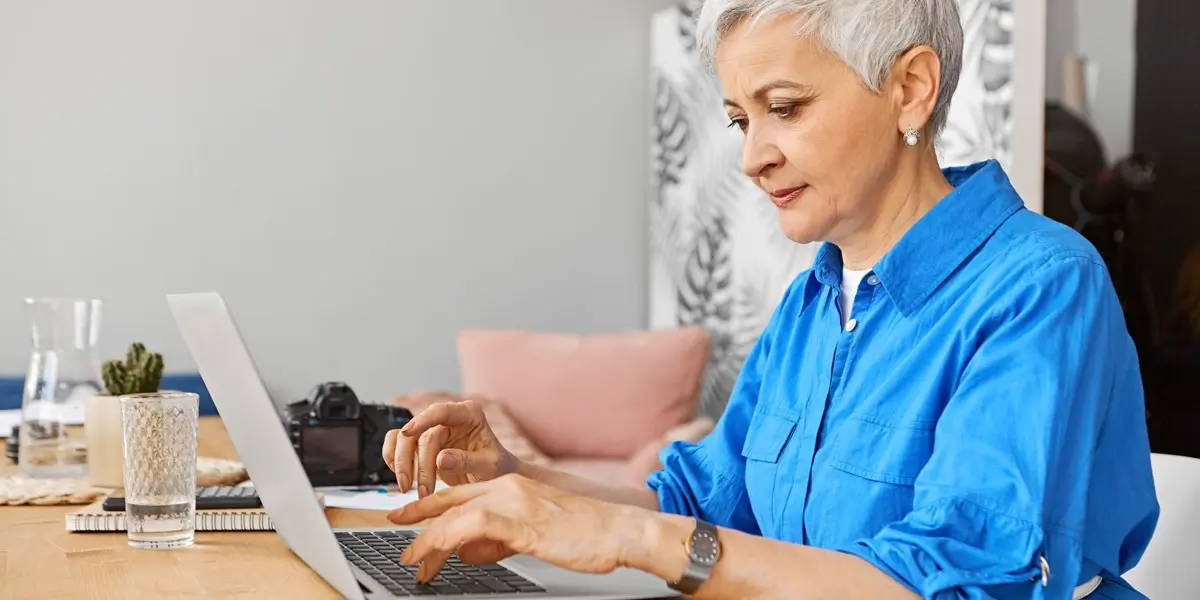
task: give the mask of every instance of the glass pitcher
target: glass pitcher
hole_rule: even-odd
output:
[[[87,475],[87,456],[82,424],[85,401],[88,396],[101,394],[100,375],[100,357],[97,345],[99,332],[101,301],[96,299],[49,299],[29,298],[24,302],[32,333],[32,351],[22,400],[22,422],[19,432],[19,468],[25,474],[34,477],[79,477]]]

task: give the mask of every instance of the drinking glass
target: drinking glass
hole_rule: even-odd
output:
[[[139,549],[166,549],[190,546],[194,542],[198,419],[198,394],[168,391],[120,396],[123,426],[126,527],[130,546]]]

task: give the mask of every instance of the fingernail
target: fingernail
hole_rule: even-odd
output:
[[[398,559],[400,563],[405,564],[410,564],[411,555],[410,551],[407,547],[401,554]]]
[[[419,487],[419,495],[420,497],[424,497],[428,495],[428,489],[426,485],[422,484]]]
[[[456,455],[448,453],[442,456],[442,467],[449,470],[453,470],[459,468],[459,461]]]
[[[411,487],[411,483],[407,476],[400,476],[397,482],[400,493],[406,493]]]
[[[411,430],[413,426],[413,421],[408,421],[400,430],[402,434],[406,434],[411,431]]]

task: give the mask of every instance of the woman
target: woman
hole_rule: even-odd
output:
[[[492,561],[518,551],[579,571],[607,571],[622,565],[650,572],[699,598],[1072,598],[1142,598],[1119,578],[1138,561],[1157,520],[1138,363],[1108,274],[1093,248],[1072,231],[1026,209],[996,162],[942,170],[931,141],[943,127],[958,76],[963,41],[955,0],[708,0],[699,16],[699,43],[720,81],[731,125],[744,133],[743,170],[777,207],[781,228],[795,242],[825,241],[812,268],[793,281],[749,357],[717,429],[700,444],[674,444],[662,453],[663,468],[641,490],[602,485],[515,460],[496,442],[479,410],[469,402],[447,402],[428,409],[390,437],[384,451],[405,488],[417,483],[422,499],[389,515],[399,525],[432,520],[400,558],[430,578],[455,549],[463,560]],[[453,486],[428,496],[437,475]]]

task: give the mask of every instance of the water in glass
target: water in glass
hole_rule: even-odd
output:
[[[198,396],[192,393],[159,392],[121,396],[124,438],[126,526],[130,546],[141,549],[165,549],[191,546],[194,540],[198,417]]]
[[[100,361],[97,346],[99,330],[101,302],[95,299],[56,298],[52,299],[30,298],[24,302],[31,329],[32,350],[22,400],[22,425],[19,432],[19,468],[25,474],[34,477],[78,477],[87,475],[87,455],[82,426],[83,407],[87,396],[99,394],[101,389],[99,381]]]

